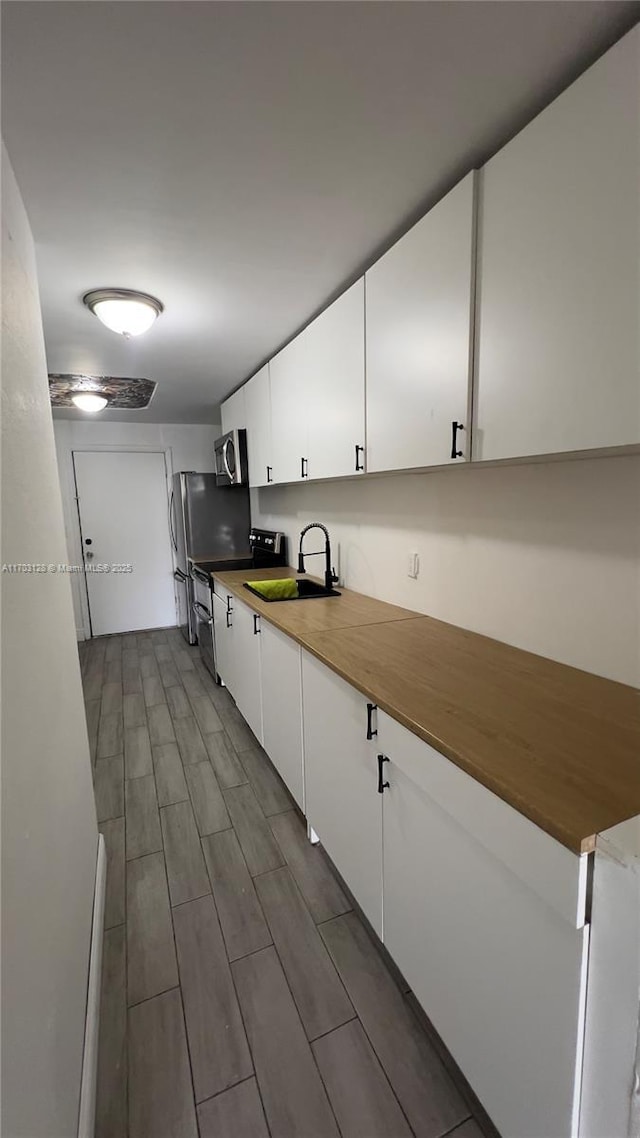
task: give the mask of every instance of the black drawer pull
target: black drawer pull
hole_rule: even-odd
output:
[[[377,705],[372,703],[367,703],[367,729],[366,738],[370,741],[378,734],[377,727],[374,731],[372,724],[372,713],[377,710]]]
[[[464,430],[464,425],[454,420],[452,423],[452,433],[451,454],[451,458],[455,459],[463,456],[463,451],[457,449],[457,434],[458,430]]]
[[[261,630],[258,623],[260,619],[259,614],[253,614],[254,630],[254,635],[260,634]]]
[[[232,623],[230,619],[233,610],[227,609],[225,616],[226,616],[226,625],[227,629],[232,627]]]
[[[377,758],[378,764],[378,785],[377,789],[379,794],[383,793],[385,788],[389,788],[389,781],[383,781],[383,764],[389,761],[388,757],[387,757],[382,754],[378,754]]]
[[[272,483],[273,481],[272,473],[273,467],[269,465],[268,464],[266,468],[267,472],[267,483]]]
[[[301,457],[301,478],[308,478],[308,459]]]
[[[355,444],[355,468],[356,472],[363,471],[364,469],[364,462],[360,463],[360,452],[364,456],[365,447]]]

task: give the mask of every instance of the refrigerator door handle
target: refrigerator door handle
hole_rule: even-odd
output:
[[[169,511],[169,522],[170,536],[173,548],[176,553],[178,550],[174,527],[174,491],[172,487],[170,498]]]

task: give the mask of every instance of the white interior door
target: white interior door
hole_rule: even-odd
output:
[[[83,549],[92,632],[93,636],[174,625],[176,621],[172,560],[169,534],[167,486],[164,453],[158,452],[73,452]]]

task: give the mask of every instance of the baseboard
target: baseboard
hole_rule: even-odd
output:
[[[78,1129],[78,1138],[93,1138],[95,1127],[98,1045],[101,987],[104,916],[106,888],[106,849],[103,835],[99,833],[98,842],[89,965],[84,1044]]]

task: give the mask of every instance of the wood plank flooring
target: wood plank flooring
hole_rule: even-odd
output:
[[[226,691],[216,685],[176,628],[101,638],[79,645],[98,815],[107,850],[107,890],[98,1079],[96,1138],[427,1138],[482,1138],[482,1131],[414,1013],[406,989],[389,970],[333,872],[324,852],[307,841],[304,822],[280,779]]]

